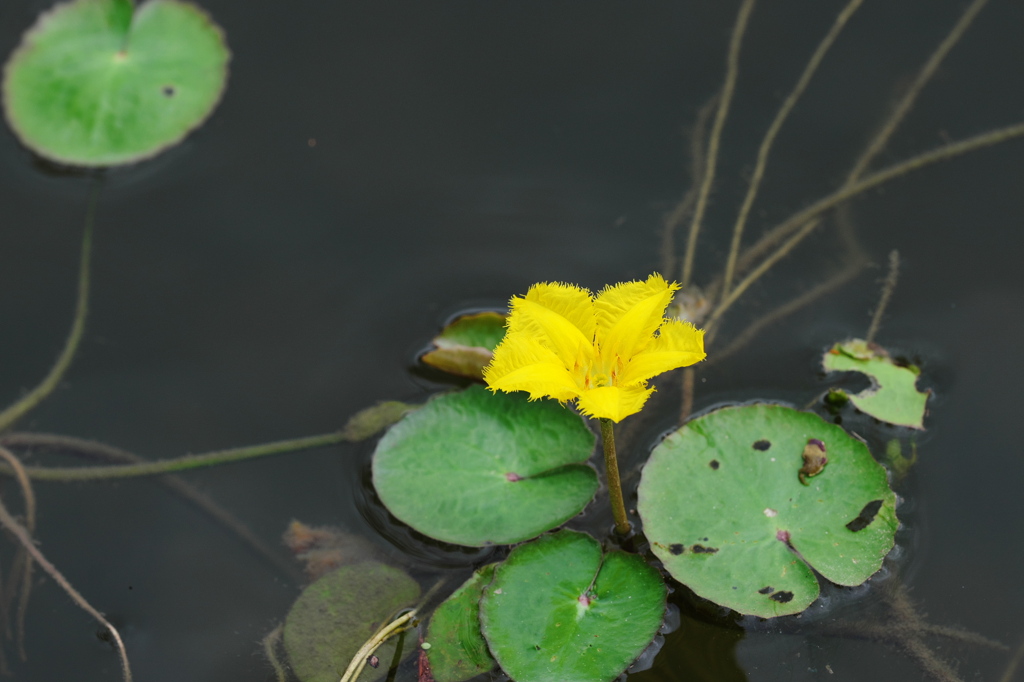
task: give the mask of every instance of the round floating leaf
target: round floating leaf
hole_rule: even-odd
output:
[[[480,630],[479,607],[482,591],[492,581],[495,564],[490,564],[480,569],[433,612],[427,632],[426,641],[430,643],[427,655],[435,682],[461,682],[493,669],[495,664]]]
[[[658,572],[635,555],[617,551],[603,555],[598,542],[586,534],[564,530],[516,548],[496,570],[494,579],[485,590],[480,607],[481,626],[492,652],[502,669],[518,682],[601,682],[615,679],[650,644],[662,622],[666,604],[666,587]]]
[[[214,109],[225,87],[229,54],[221,31],[199,7],[176,0],[150,0],[134,9],[130,0],[77,0],[59,5],[43,15],[27,33],[5,67],[3,88],[6,118],[21,141],[31,150],[52,161],[79,166],[107,166],[134,162],[151,156],[181,141],[190,131],[199,126]]]
[[[865,340],[853,339],[836,345],[823,355],[823,368],[826,372],[841,371],[855,371],[866,375],[872,380],[872,387],[859,393],[847,396],[856,408],[880,420],[891,424],[924,430],[923,421],[929,392],[918,391],[916,387],[918,373],[913,369],[895,364],[887,351],[876,344],[868,344]]]
[[[373,483],[383,503],[394,516],[425,535],[450,543],[471,546],[521,542],[556,527],[579,513],[593,497],[598,487],[595,469],[584,463],[594,450],[595,437],[576,413],[549,400],[530,402],[521,394],[492,393],[476,385],[464,391],[439,396],[392,427],[379,442],[373,458]]]
[[[353,656],[377,629],[396,614],[397,610],[414,602],[420,595],[420,586],[402,570],[376,562],[364,562],[338,568],[306,587],[293,605],[286,618],[284,629],[284,643],[292,669],[302,682],[337,682],[346,670]],[[383,676],[387,669],[386,664],[377,669],[367,666],[358,679],[363,682],[370,682]],[[395,655],[396,639],[390,639],[376,653],[382,662],[390,661]]]
[[[434,348],[424,354],[420,359],[426,364],[446,372],[476,379],[482,379],[483,369],[491,360],[494,349],[505,335],[506,314],[490,311],[461,315],[447,325],[433,341]]]
[[[897,524],[894,493],[889,489],[885,471],[862,442],[815,415],[781,406],[764,404],[719,409],[690,422],[657,445],[644,468],[639,489],[638,511],[653,550],[673,576],[699,595],[742,613],[768,617],[801,612],[817,598],[820,589],[811,567],[840,586],[861,584],[877,571],[893,545]],[[824,466],[817,456],[823,449],[828,458]]]

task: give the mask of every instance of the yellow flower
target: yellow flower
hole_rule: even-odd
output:
[[[484,379],[491,390],[529,391],[531,400],[549,396],[563,402],[575,399],[581,412],[590,417],[611,419],[616,422],[640,410],[654,389],[646,387],[648,379],[667,371],[704,360],[703,333],[688,322],[665,319],[665,311],[679,285],[667,283],[661,275],[653,274],[644,282],[628,282],[607,286],[596,296],[581,287],[560,283],[536,283],[524,297],[512,297],[505,339],[496,348],[491,362],[484,370]]]

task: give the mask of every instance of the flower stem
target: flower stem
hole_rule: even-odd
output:
[[[607,480],[611,505],[617,533],[624,536],[629,534],[631,526],[627,518],[619,473],[614,437],[613,421],[603,417],[600,422]]]

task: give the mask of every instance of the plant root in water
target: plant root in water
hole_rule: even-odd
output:
[[[1024,135],[1024,123],[1015,124],[942,146],[863,177],[864,173],[912,108],[918,96],[945,57],[971,24],[987,0],[974,0],[922,67],[915,79],[856,161],[839,189],[789,217],[768,231],[754,244],[741,252],[742,233],[765,170],[768,155],[775,137],[818,65],[848,19],[859,6],[859,2],[852,0],[838,15],[832,27],[808,62],[794,89],[783,103],[762,140],[753,176],[733,230],[733,236],[723,274],[705,289],[705,295],[716,302],[706,326],[708,333],[706,343],[710,346],[725,312],[753,284],[802,241],[813,229],[818,217],[833,209],[842,209],[849,199],[900,176],[930,164]],[[681,277],[684,287],[690,282],[700,225],[713,181],[722,129],[736,81],[740,46],[753,3],[744,2],[732,31],[726,73],[714,125],[708,141],[706,158],[695,160],[695,166],[702,169],[698,196],[685,252]],[[854,278],[867,260],[852,235],[843,239],[854,246],[852,259],[838,272],[816,288],[790,301],[751,323],[714,359],[719,362],[740,349],[771,323],[783,318]],[[679,221],[678,216],[690,210],[692,188],[666,222],[662,248],[672,248],[672,232]],[[692,382],[684,379],[681,416],[684,421],[692,409]],[[748,275],[732,290],[732,279],[749,270]],[[662,252],[662,262],[673,263],[673,255]],[[844,214],[838,222],[842,231],[849,218]],[[695,150],[704,150],[695,140],[690,147]],[[696,134],[701,134],[703,126],[697,125]]]
[[[244,523],[205,494],[177,475],[160,476],[160,482],[172,491],[195,506],[240,539],[255,554],[292,580],[299,581],[301,576],[293,564],[265,543]],[[126,463],[147,461],[141,457],[125,450],[94,441],[74,437],[35,433],[11,433],[0,436],[0,446],[19,450],[56,452],[99,461]]]
[[[930,635],[1000,651],[1007,651],[1008,647],[1002,643],[960,628],[933,625],[927,622],[911,602],[905,586],[897,580],[887,591],[884,602],[889,612],[888,617],[880,621],[858,621],[834,624],[825,628],[824,632],[831,635],[867,639],[885,644],[901,651],[915,662],[929,676],[941,682],[963,682],[961,678],[950,664],[938,656],[935,650],[925,641],[925,637]]]
[[[1018,667],[1022,659],[1024,659],[1024,640],[1022,640],[1015,651],[1001,677],[999,682],[1012,682]]]
[[[662,242],[660,250],[662,259],[661,272],[668,273],[676,270],[675,239],[675,230],[692,214],[698,191],[704,176],[707,153],[705,144],[708,133],[708,123],[718,101],[718,96],[714,95],[698,110],[695,122],[689,135],[690,141],[690,185],[683,197],[665,218],[662,235]]]
[[[730,293],[735,270],[737,256],[739,252],[744,228],[765,172],[768,158],[774,140],[789,114],[803,93],[821,62],[845,25],[861,4],[863,0],[851,0],[837,16],[832,27],[823,39],[806,65],[797,83],[778,111],[760,145],[754,171],[747,192],[741,205],[733,231],[732,240],[723,276],[722,291],[722,299],[726,298]]]
[[[761,143],[751,182],[738,214],[722,275],[705,287],[703,294],[715,304],[705,326],[708,331],[706,342],[710,347],[727,310],[757,281],[804,240],[828,212],[834,212],[839,234],[848,254],[846,263],[825,281],[748,324],[724,349],[712,355],[712,362],[721,362],[748,344],[760,331],[854,279],[868,263],[868,257],[856,238],[847,202],[860,194],[927,165],[1024,135],[1024,123],[1017,123],[935,148],[874,172],[867,170],[913,107],[919,94],[984,6],[987,0],[974,0],[931,55],[849,171],[840,188],[800,210],[765,232],[754,244],[742,250],[743,231],[765,172],[768,156],[777,133],[829,47],[860,2],[853,0],[843,9],[805,67],[802,76],[777,113]],[[904,651],[930,676],[944,682],[959,681],[956,671],[927,645],[925,636],[938,636],[989,648],[1006,649],[1002,644],[962,629],[930,625],[916,612],[903,587],[897,583],[886,602],[892,616],[883,623],[854,623],[837,626],[832,633],[877,640]],[[750,3],[744,3],[733,29],[727,71],[715,122],[707,146],[707,157],[697,166],[703,170],[683,262],[681,279],[684,287],[690,283],[700,224],[713,180],[722,126],[735,85],[740,41],[749,15]],[[892,251],[887,276],[866,337],[869,342],[875,339],[898,279],[899,255]],[[681,422],[686,422],[693,408],[695,369],[682,370]],[[663,248],[672,248],[672,231],[679,222],[678,216],[692,207],[693,186],[666,223]],[[1003,682],[1009,681],[1024,654],[1024,643],[1008,665]],[[662,263],[674,263],[671,254],[662,253]],[[703,146],[695,142],[690,147],[703,151]],[[733,280],[742,277],[734,289]]]
[[[274,669],[277,682],[285,682],[289,679],[288,672],[278,657],[277,650],[282,641],[283,629],[283,625],[279,624],[263,638],[262,643],[265,657]]]
[[[0,598],[0,617],[3,621],[7,637],[11,639],[10,606],[16,594],[19,598],[16,618],[17,644],[21,661],[28,659],[25,652],[25,619],[31,591],[33,562],[31,557],[25,549],[19,546],[7,583]],[[6,461],[14,471],[25,504],[25,528],[30,535],[35,532],[36,512],[36,503],[35,496],[30,480],[26,474],[20,460],[4,447],[0,446],[0,457]]]
[[[889,303],[898,281],[899,267],[900,263],[898,250],[892,250],[889,255],[889,265],[887,275],[884,281],[878,306],[875,309],[872,319],[865,337],[865,341],[870,345],[873,341],[880,327],[882,317]]]
[[[37,547],[28,531],[10,513],[4,504],[0,501],[0,522],[6,530],[12,534],[40,566],[68,595],[79,607],[90,615],[106,628],[110,634],[120,659],[123,682],[132,682],[132,677],[127,652],[117,629],[76,590],[54,565],[50,563]]]
[[[703,166],[703,173],[689,232],[681,276],[682,288],[687,288],[690,283],[698,238],[715,174],[721,135],[728,112],[738,75],[739,56],[746,27],[754,6],[754,0],[744,0],[741,6],[732,32],[727,60],[727,70],[708,144],[708,151]]]
[[[198,455],[188,455],[172,459],[151,461],[146,459],[140,463],[83,467],[26,467],[26,472],[31,479],[43,481],[75,482],[97,480],[120,479],[160,475],[239,462],[257,458],[335,445],[350,440],[345,431],[337,431],[332,433],[210,452]],[[8,475],[12,472],[9,467],[0,467],[0,475]]]

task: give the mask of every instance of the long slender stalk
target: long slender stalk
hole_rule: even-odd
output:
[[[800,230],[784,244],[767,258],[745,278],[726,296],[722,300],[708,319],[705,325],[708,337],[706,344],[711,343],[717,330],[718,323],[722,316],[731,306],[751,285],[794,248],[802,239],[819,225],[821,220],[816,217],[805,222]]]
[[[409,623],[416,617],[416,611],[412,610],[406,613],[385,625],[373,635],[356,653],[345,672],[340,679],[340,682],[354,682],[362,672],[365,667],[368,657],[381,646],[391,637],[404,631]]]
[[[705,145],[708,133],[708,123],[717,102],[718,96],[714,95],[698,111],[697,117],[690,134],[690,186],[682,198],[665,218],[662,237],[661,251],[661,272],[667,274],[674,271],[676,267],[675,242],[675,232],[678,227],[692,212],[703,177],[706,160]]]
[[[856,235],[856,230],[851,217],[849,205],[845,204],[837,207],[834,214],[840,240],[845,248],[847,255],[845,264],[827,279],[809,290],[754,320],[724,348],[717,350],[703,366],[708,366],[723,361],[741,349],[754,338],[763,329],[810,304],[819,298],[842,286],[855,277],[868,265],[869,257]]]
[[[302,576],[292,561],[288,561],[268,545],[240,520],[227,510],[180,476],[166,475],[160,477],[160,483],[198,508],[235,535],[253,551],[285,575],[297,580]],[[128,451],[98,442],[75,437],[40,433],[9,432],[0,436],[0,448],[64,453],[97,461],[120,463],[138,463],[147,461],[141,457]]]
[[[31,555],[40,566],[69,596],[79,607],[88,613],[108,630],[111,636],[120,657],[122,675],[124,682],[132,682],[132,676],[125,646],[117,629],[77,591],[59,571],[41,552],[36,546],[31,536],[25,528],[15,520],[0,500],[0,522],[8,532],[10,532]]]
[[[1024,640],[1018,646],[1006,667],[1003,674],[1000,678],[1000,682],[1012,682],[1015,676],[1016,671],[1024,657]]]
[[[181,472],[193,469],[227,464],[262,457],[333,445],[351,440],[344,431],[257,445],[216,451],[199,455],[189,455],[179,458],[131,464],[84,467],[26,467],[25,471],[32,480],[68,482],[139,477]],[[3,465],[0,469],[0,474],[11,474],[10,468]]]
[[[277,646],[281,642],[283,633],[283,625],[279,624],[263,638],[262,643],[264,651],[264,655],[274,670],[276,678],[276,682],[287,682],[288,678],[288,672],[278,658],[276,651]]]
[[[948,34],[925,63],[913,82],[887,118],[879,131],[871,141],[854,164],[838,193],[853,187],[861,179],[869,164],[885,146],[892,135],[912,108],[919,94],[952,48],[960,39],[988,0],[974,0]],[[785,231],[776,228],[767,233],[756,243],[742,254],[737,265],[738,270],[746,270],[751,264],[798,227],[799,223],[793,224],[788,220],[781,224],[786,226]],[[1004,131],[1016,127],[1016,125],[990,132]],[[965,143],[978,138],[969,138]]]
[[[0,444],[0,458],[6,461],[11,468],[18,483],[24,500],[25,508],[25,518],[26,526],[30,533],[35,531],[36,513],[36,497],[29,478],[23,465],[18,458],[5,447]]]
[[[417,618],[419,614],[446,582],[447,578],[440,578],[421,598],[419,602],[414,608],[379,628],[355,654],[340,682],[353,682],[358,679],[362,672],[370,655],[386,642],[389,638],[407,630],[414,625],[413,621]]]
[[[689,420],[693,408],[695,379],[695,371],[693,367],[686,367],[682,373],[682,402],[680,410],[680,423],[684,423]]]
[[[808,232],[805,225],[823,213],[864,192],[905,174],[940,161],[1015,138],[1024,136],[1024,121],[1012,125],[996,129],[959,141],[947,144],[890,166],[867,176],[850,185],[846,185],[786,219],[770,230],[753,246],[740,256],[738,269],[745,270],[752,261],[770,249],[783,239],[797,230],[801,230],[804,237]],[[792,249],[797,243],[788,241],[781,249]],[[779,260],[777,252],[769,256],[773,263]],[[730,305],[735,299],[736,289],[728,298]],[[758,271],[762,274],[768,270],[759,266]],[[754,281],[749,277],[745,281],[748,286]],[[722,317],[717,309],[714,317]]]
[[[889,258],[889,267],[887,275],[884,281],[879,303],[874,312],[872,319],[865,337],[867,343],[872,343],[880,327],[882,318],[888,305],[897,284],[900,261],[898,250],[893,249],[890,253]]]
[[[83,233],[80,258],[77,299],[73,322],[64,346],[56,361],[46,376],[38,385],[0,413],[0,432],[6,430],[15,422],[42,402],[57,387],[71,363],[83,336],[88,310],[88,303],[90,283],[90,266],[93,230],[97,204],[102,182],[98,179],[93,188],[88,205]]]
[[[11,574],[0,599],[0,610],[9,633],[9,606],[15,594],[19,595],[16,626],[19,655],[23,661],[27,659],[25,648],[25,621],[33,580],[32,575],[33,564],[31,556],[24,548],[20,548],[12,566]],[[35,532],[36,518],[36,497],[30,481],[20,460],[5,447],[0,446],[0,456],[13,470],[24,500],[25,508],[25,527],[30,536]]]
[[[806,65],[797,83],[780,108],[761,142],[753,174],[735,224],[723,279],[722,297],[725,298],[730,293],[744,228],[764,175],[770,150],[778,133],[789,114],[803,93],[824,57],[849,19],[861,5],[863,0],[850,0],[846,6],[837,16],[830,30],[822,40]]]
[[[853,279],[865,266],[866,261],[858,259],[851,261],[828,279],[758,318],[750,324],[726,346],[716,351],[703,365],[707,367],[724,361],[740,350],[764,329],[774,323],[792,314]]]
[[[699,233],[714,179],[721,136],[728,113],[738,74],[739,55],[744,33],[755,3],[754,0],[744,0],[741,6],[732,32],[727,60],[727,72],[708,144],[708,148],[702,180],[688,236],[681,278],[682,287],[686,288],[690,283],[692,275],[694,257]]]
[[[614,425],[611,419],[601,418],[600,422],[606,472],[609,494],[615,525],[616,532],[622,536],[627,536],[632,528],[627,517],[622,490],[614,438]]]
[[[849,173],[845,184],[852,184],[861,177],[871,162],[885,146],[892,135],[912,108],[918,95],[934,74],[945,57],[961,37],[987,2],[987,0],[974,0],[926,62],[876,135],[861,154]]]

